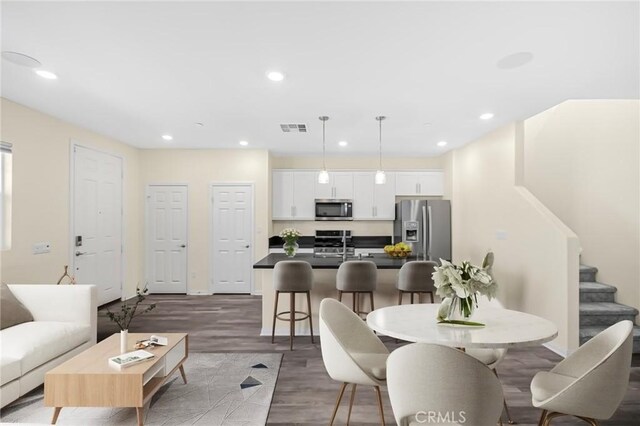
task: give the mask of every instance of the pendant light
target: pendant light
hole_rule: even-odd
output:
[[[326,154],[325,128],[325,124],[329,117],[327,116],[320,116],[318,119],[322,121],[322,130],[323,152],[323,167],[322,171],[318,174],[318,184],[329,184],[329,174],[326,168],[325,156]]]
[[[387,117],[383,116],[377,116],[376,119],[379,123],[379,167],[375,175],[375,184],[381,185],[386,183],[386,177],[385,173],[382,168],[382,121]]]

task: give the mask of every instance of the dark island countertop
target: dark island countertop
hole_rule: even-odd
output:
[[[273,253],[268,255],[253,265],[253,269],[273,269],[276,263],[283,260],[297,260],[306,261],[310,263],[313,269],[337,269],[343,261],[341,257],[316,257],[312,254],[306,253],[299,253],[293,258],[289,258],[283,253]],[[418,260],[414,257],[405,259],[392,258],[385,254],[374,254],[369,257],[363,257],[362,260],[366,260],[373,261],[376,265],[378,269],[400,269],[407,261]],[[358,260],[358,257],[348,257],[347,260]]]

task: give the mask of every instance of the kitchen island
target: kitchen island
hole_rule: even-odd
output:
[[[262,288],[262,326],[261,335],[271,335],[275,294],[273,287],[272,271],[277,261],[290,260],[297,260],[309,262],[313,270],[314,281],[311,298],[314,334],[318,334],[319,330],[318,312],[321,300],[325,298],[337,298],[336,281],[337,270],[343,261],[342,257],[319,257],[306,253],[299,253],[293,258],[288,258],[285,254],[273,252],[253,265],[256,274],[261,274]],[[406,262],[418,259],[414,258],[403,259],[392,258],[385,254],[373,254],[361,259],[374,262],[378,269],[378,283],[374,298],[375,308],[380,308],[397,304],[398,294],[395,286],[399,270]],[[281,321],[276,321],[276,335],[283,336],[289,336],[289,323]],[[296,335],[309,335],[308,321],[297,321],[296,326]],[[296,299],[296,310],[306,311],[306,299],[304,294],[297,294]],[[280,305],[278,311],[288,310],[289,304],[289,295],[280,295]],[[347,306],[351,306],[351,294],[344,294],[343,301]],[[367,298],[362,298],[362,309],[366,311],[370,310]],[[358,257],[348,257],[347,261],[358,260]],[[405,304],[409,302],[406,296]]]

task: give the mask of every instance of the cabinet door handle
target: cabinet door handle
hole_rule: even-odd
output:
[[[377,206],[374,206],[374,217],[377,217]]]
[[[375,208],[376,207],[372,206],[372,217],[375,217]]]
[[[290,214],[292,218],[294,215],[294,208],[292,205],[290,208]]]

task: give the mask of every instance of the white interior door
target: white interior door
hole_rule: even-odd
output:
[[[121,158],[76,145],[73,149],[74,172],[72,201],[73,219],[72,227],[73,249],[73,268],[78,284],[95,284],[98,289],[98,304],[102,305],[122,297],[122,176],[123,171]]]
[[[186,293],[187,287],[187,244],[188,228],[187,224],[188,212],[188,189],[186,185],[150,185],[147,189],[146,240],[146,274],[148,286],[150,293]]]
[[[211,220],[212,258],[211,289],[213,293],[251,293],[252,267],[253,227],[253,187],[247,183],[242,185],[212,185],[212,211]]]

